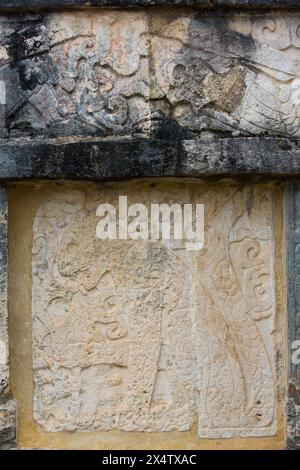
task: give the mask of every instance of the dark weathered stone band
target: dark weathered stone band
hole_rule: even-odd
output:
[[[16,411],[15,402],[10,398],[9,389],[9,370],[8,347],[8,315],[7,300],[8,256],[7,225],[7,196],[5,188],[0,187],[0,276],[0,449],[14,446],[16,434]]]
[[[223,7],[254,8],[296,8],[300,6],[298,0],[92,0],[88,1],[84,0],[2,0],[0,7],[0,11],[4,11],[18,9],[39,9],[48,10],[52,8],[92,7],[126,7],[177,6],[189,6],[209,8]]]

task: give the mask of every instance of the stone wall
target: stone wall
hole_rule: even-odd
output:
[[[10,395],[9,382],[10,382],[9,359],[8,324],[7,293],[8,250],[7,229],[7,196],[5,188],[0,188],[0,448],[13,445],[16,437],[16,415],[15,404]]]
[[[300,15],[296,13],[255,13],[247,14],[219,12],[202,13],[181,9],[165,10],[103,11],[61,12],[22,17],[12,15],[2,18],[0,42],[2,98],[7,103],[2,115],[1,134],[13,138],[27,137],[106,136],[136,136],[147,135],[160,138],[193,138],[211,133],[218,136],[236,136],[271,135],[299,138],[299,34]]]
[[[70,1],[4,0],[0,7],[0,220],[0,442],[6,447],[15,445],[16,413],[18,409],[17,446],[40,448],[260,448],[275,449],[299,446],[299,394],[298,223],[300,156],[300,10],[296,1],[154,1],[139,0],[113,1]],[[96,237],[96,208],[102,202],[115,204],[122,193],[133,203],[202,203],[205,207],[205,247],[198,252],[183,250],[181,244],[146,241],[99,241]]]

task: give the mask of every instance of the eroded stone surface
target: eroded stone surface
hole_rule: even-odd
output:
[[[15,446],[16,434],[16,402],[12,399],[0,404],[0,450],[6,448],[11,448]]]
[[[5,447],[10,447],[15,445],[16,431],[16,404],[9,396],[10,377],[9,364],[9,349],[8,326],[7,288],[8,270],[8,251],[7,228],[7,193],[5,187],[0,187],[0,448]]]
[[[96,238],[96,209],[99,203],[107,202],[117,204],[123,190],[114,185],[97,190],[62,192],[40,205],[34,222],[33,259],[33,362],[35,387],[34,402],[34,419],[47,431],[86,431],[99,430],[154,431],[189,430],[197,413],[200,437],[260,436],[276,433],[276,311],[274,269],[274,234],[273,205],[275,188],[258,185],[241,187],[235,184],[203,185],[195,183],[188,186],[174,182],[169,185],[130,185],[125,189],[131,203],[196,202],[205,204],[206,229],[204,250],[197,252],[187,252],[173,245],[150,241],[101,241]]]
[[[49,136],[92,135],[99,136],[149,134],[161,137],[188,136],[208,131],[231,135],[253,135],[270,134],[299,137],[299,96],[300,74],[299,51],[299,13],[230,15],[189,13],[175,9],[169,10],[120,11],[116,10],[54,13],[22,18],[11,16],[1,18],[0,51],[2,101],[0,105],[1,132],[3,136],[45,135]]]
[[[286,188],[286,215],[288,258],[288,304],[289,326],[288,330],[289,334],[289,365],[288,402],[287,413],[288,411],[287,431],[288,445],[293,448],[300,448],[300,351],[300,287],[299,283],[300,279],[299,275],[300,261],[300,227],[299,223],[300,199],[300,186],[298,181],[295,180],[287,183]]]
[[[8,350],[8,326],[7,303],[7,262],[8,264],[7,255],[7,198],[6,189],[0,186],[0,399],[8,393],[9,383],[9,370],[8,361],[9,357]]]
[[[28,9],[31,11],[35,9],[44,10],[59,8],[67,9],[77,7],[131,7],[172,6],[192,6],[210,8],[224,7],[255,8],[265,7],[280,8],[299,7],[298,0],[88,0],[3,0],[0,5],[0,10],[8,11],[15,10],[19,10],[23,11]]]

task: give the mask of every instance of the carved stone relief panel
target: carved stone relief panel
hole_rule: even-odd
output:
[[[189,137],[204,131],[240,135],[278,134],[288,136],[299,136],[300,37],[299,30],[300,14],[263,14],[231,15],[203,14],[174,9],[169,11],[112,11],[55,13],[22,18],[7,15],[0,18],[0,117],[3,136],[44,135],[51,137],[77,135],[124,135],[147,134],[163,137]]]
[[[9,367],[8,338],[8,323],[7,300],[7,267],[8,263],[7,254],[7,198],[6,189],[0,186],[0,398],[8,394],[9,388]]]
[[[33,230],[33,281],[32,294],[34,397],[34,420],[46,431],[106,431],[111,430],[160,432],[189,430],[197,419],[199,437],[218,438],[241,436],[268,436],[276,433],[278,372],[276,358],[279,346],[276,324],[277,310],[275,275],[275,249],[274,204],[276,188],[271,185],[204,184],[196,183],[174,183],[127,185],[128,203],[143,203],[150,209],[151,203],[203,203],[205,207],[205,244],[201,251],[185,251],[180,244],[149,240],[100,240],[96,238],[97,208],[100,203],[110,203],[118,207],[118,199],[124,190],[117,185],[104,185],[100,188],[59,192],[41,204],[36,214]]]
[[[300,277],[299,273],[300,267],[300,227],[299,223],[300,209],[300,186],[297,180],[287,182],[285,191],[286,199],[287,254],[288,294],[288,321],[289,365],[288,392],[288,404],[287,409],[288,413],[287,428],[287,443],[290,448],[300,448],[300,389],[299,385],[300,381]]]

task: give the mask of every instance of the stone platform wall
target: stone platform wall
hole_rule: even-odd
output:
[[[176,7],[167,1],[91,1],[54,2],[9,0],[0,4],[0,161],[1,198],[0,237],[1,260],[0,273],[0,441],[5,447],[14,445],[16,424],[18,420],[18,447],[83,448],[271,448],[298,447],[300,433],[299,402],[298,213],[300,162],[300,10],[296,1],[177,1]],[[205,245],[199,253],[187,252],[176,246],[147,241],[102,241],[96,240],[96,206],[102,202],[115,202],[123,192],[134,203],[203,203],[205,207]]]

